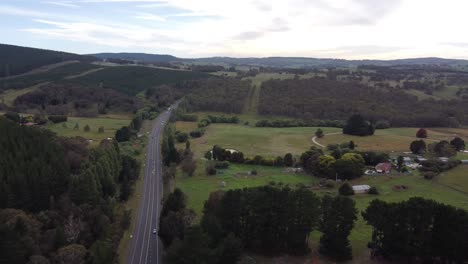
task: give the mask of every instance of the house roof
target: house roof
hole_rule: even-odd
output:
[[[380,163],[375,166],[376,171],[377,170],[384,171],[390,171],[392,167],[392,164],[387,162],[383,163]]]
[[[366,191],[370,189],[370,186],[368,185],[353,185],[352,188],[354,191]]]

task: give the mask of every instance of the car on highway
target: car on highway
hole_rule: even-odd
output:
[[[157,229],[153,229],[152,233],[155,234],[157,233]]]

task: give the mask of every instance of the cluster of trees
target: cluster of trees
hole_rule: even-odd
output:
[[[397,261],[428,263],[463,263],[468,261],[468,253],[467,249],[468,239],[468,213],[463,210],[439,203],[435,201],[421,198],[411,198],[407,201],[396,203],[390,203],[374,199],[362,214],[367,223],[373,227],[372,240],[369,245],[372,251],[372,256],[382,256]]]
[[[131,184],[139,175],[139,163],[133,158],[122,155],[116,142],[104,140],[96,149],[88,149],[85,138],[59,138],[46,130],[21,126],[5,119],[0,119],[0,148],[3,153],[0,157],[0,235],[2,239],[0,246],[0,262],[5,263],[50,263],[111,263],[115,260],[116,250],[124,229],[128,228],[130,220],[130,212],[123,210],[118,201],[127,199],[131,191]]]
[[[440,157],[451,157],[455,156],[457,151],[465,150],[465,141],[459,137],[454,137],[450,142],[443,140],[442,141],[430,144],[427,146],[424,140],[416,140],[410,143],[410,150],[415,154],[422,154],[428,150],[433,156]]]
[[[183,82],[175,85],[176,89],[180,90],[187,94],[186,101],[186,107],[188,111],[216,111],[230,113],[241,113],[250,89],[251,87],[250,81],[246,81],[230,78],[210,78],[196,81]]]
[[[67,115],[72,114],[76,116],[96,116],[99,114],[105,114],[110,111],[117,112],[134,112],[142,105],[138,98],[133,98],[110,89],[92,87],[88,87],[77,85],[50,84],[42,87],[38,90],[33,91],[17,97],[14,102],[14,109],[18,112],[26,112],[31,111],[36,112],[40,111],[52,115]]]
[[[364,119],[361,115],[357,114],[350,116],[342,130],[344,134],[354,135],[359,136],[366,136],[373,135],[375,131],[374,125]]]
[[[309,150],[301,154],[300,161],[305,171],[316,176],[332,179],[339,178],[349,180],[362,176],[366,162],[361,154],[354,152],[348,152],[344,153],[340,152],[333,152],[340,155],[335,157],[331,155],[324,155],[323,151],[315,147],[311,147]],[[370,155],[367,159],[371,160]]]
[[[229,150],[222,147],[218,145],[214,145],[213,148],[205,153],[205,158],[209,160],[228,161],[234,163],[240,163],[253,165],[274,166],[283,166],[290,167],[294,165],[294,161],[293,157],[291,153],[287,153],[284,157],[279,156],[275,158],[265,158],[261,155],[257,155],[252,158],[246,158],[242,152],[238,151]]]
[[[344,126],[344,122],[340,120],[322,120],[308,119],[306,120],[261,120],[255,123],[256,128],[257,127],[342,127]]]
[[[124,126],[116,130],[115,135],[115,139],[120,142],[130,141],[138,132],[140,130],[144,120],[151,120],[157,117],[158,113],[158,109],[154,106],[145,106],[137,111],[129,125],[130,126]]]
[[[444,171],[450,170],[451,169],[459,165],[461,161],[451,159],[447,161],[442,161],[438,159],[430,159],[428,160],[419,162],[422,167],[418,168],[423,174],[424,178],[428,179],[432,179],[439,174]]]
[[[446,100],[420,100],[416,97],[398,89],[382,89],[365,86],[357,83],[334,81],[315,78],[305,79],[271,80],[264,82],[261,90],[258,110],[260,114],[269,115],[282,115],[309,120],[316,119],[345,120],[349,117],[349,113],[360,113],[368,120],[375,122],[386,119],[392,126],[418,126],[422,127],[439,126],[454,126],[468,123],[467,115],[468,109],[468,99]]]
[[[269,185],[261,187],[231,190],[226,192],[219,191],[211,193],[204,206],[203,215],[199,226],[187,227],[187,222],[182,222],[190,217],[173,217],[170,222],[162,218],[160,224],[160,235],[164,235],[163,241],[171,240],[168,256],[172,263],[203,263],[235,263],[239,260],[243,249],[266,255],[277,255],[284,254],[303,255],[309,253],[309,235],[314,230],[320,230],[322,234],[320,241],[320,252],[337,260],[348,260],[352,258],[352,252],[348,237],[353,227],[357,212],[354,201],[344,196],[331,197],[326,195],[321,199],[311,191],[304,188],[293,188]],[[185,212],[185,197],[180,195],[180,190],[176,190],[179,202],[170,202],[174,208],[180,208],[178,212]],[[165,231],[168,224],[179,226],[171,228],[171,236]],[[169,197],[167,203],[174,198]],[[183,215],[188,213],[179,213]]]

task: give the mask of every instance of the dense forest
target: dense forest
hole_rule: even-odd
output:
[[[14,111],[19,112],[44,113],[54,115],[94,116],[101,114],[105,114],[108,112],[133,112],[142,106],[142,101],[118,92],[112,89],[100,88],[95,88],[78,85],[51,84],[43,86],[37,90],[25,94],[17,97],[14,102]]]
[[[346,120],[352,113],[361,113],[364,117],[372,122],[387,121],[393,126],[442,126],[451,127],[463,124],[468,124],[468,99],[452,100],[420,100],[416,97],[399,90],[387,90],[365,86],[354,82],[344,82],[315,78],[309,79],[270,80],[263,83],[260,95],[259,113],[266,115],[284,115],[297,118],[310,119],[335,119]]]
[[[65,82],[91,87],[100,87],[113,89],[122,93],[133,96],[149,88],[164,84],[172,84],[188,80],[193,80],[207,77],[208,75],[204,73],[178,70],[171,70],[138,66],[120,66],[116,67],[106,67],[105,69]]]
[[[0,150],[2,154],[0,158],[0,238],[0,263],[43,263],[112,263],[116,257],[116,249],[124,229],[128,228],[131,214],[121,208],[119,201],[127,199],[133,182],[137,179],[139,171],[139,163],[131,157],[120,154],[119,146],[112,140],[104,140],[97,148],[89,149],[84,138],[58,138],[49,131],[38,128],[31,128],[22,126],[5,119],[0,119]]]
[[[46,65],[67,61],[76,60],[86,62],[94,61],[96,58],[89,56],[85,56],[62,52],[47,50],[23,47],[3,44],[0,44],[0,58],[2,58],[0,69],[0,77],[6,77],[21,74]]]
[[[237,79],[223,78],[212,78],[203,80],[184,82],[176,85],[176,88],[187,94],[186,108],[190,111],[217,111],[229,113],[241,113],[241,112],[250,89],[250,81],[242,81]]]
[[[100,68],[97,65],[86,63],[77,62],[68,64],[49,70],[45,72],[32,74],[23,76],[19,76],[14,78],[9,78],[5,80],[0,80],[0,90],[15,89],[21,89],[30,87],[42,83],[58,81],[68,77],[80,74],[87,71]]]

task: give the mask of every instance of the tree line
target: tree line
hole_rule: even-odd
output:
[[[309,243],[310,233],[314,230],[320,230],[322,234],[320,241],[320,252],[337,260],[347,260],[352,258],[352,252],[348,237],[356,219],[357,212],[354,201],[347,197],[341,196],[334,197],[328,196],[321,198],[306,188],[292,188],[285,186],[264,186],[261,187],[212,192],[205,203],[202,218],[199,225],[192,224],[194,213],[186,208],[187,199],[181,190],[177,189],[168,197],[163,208],[159,234],[168,250],[167,257],[171,263],[236,263],[240,258],[243,250],[271,256],[284,254],[303,255],[310,252]]]
[[[176,89],[179,89],[186,94],[186,109],[191,112],[198,111],[216,111],[228,113],[241,113],[251,86],[250,81],[246,81],[230,78],[211,78],[207,79],[183,82],[182,82],[175,85]]]
[[[0,133],[5,136],[0,137],[0,149],[3,154],[0,157],[0,236],[2,240],[0,244],[0,262],[5,263],[83,263],[112,263],[116,258],[116,250],[124,229],[128,228],[130,223],[130,212],[123,209],[119,202],[127,200],[133,189],[133,184],[139,175],[140,165],[134,158],[121,154],[118,144],[111,140],[103,140],[97,148],[89,149],[85,139],[80,137],[72,138],[57,137],[47,130],[22,126],[0,117]]]
[[[392,126],[418,126],[422,127],[441,126],[452,127],[467,123],[468,103],[465,99],[443,100],[420,100],[416,97],[398,89],[381,89],[365,86],[357,83],[334,81],[316,78],[308,79],[270,80],[262,83],[258,112],[265,115],[281,115],[308,120],[316,119],[341,120],[346,120],[354,113],[359,113],[367,119],[373,122],[386,121]]]

